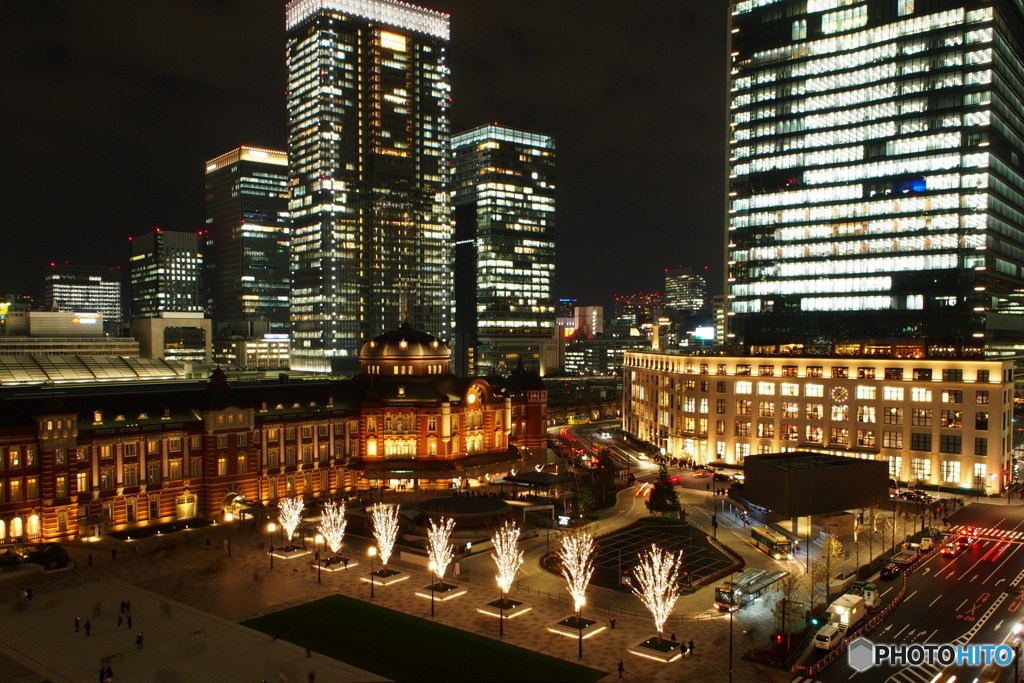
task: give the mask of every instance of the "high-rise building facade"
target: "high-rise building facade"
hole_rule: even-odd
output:
[[[151,232],[130,238],[131,254],[129,263],[132,319],[155,318],[166,312],[202,314],[206,310],[201,275],[203,259],[198,233],[171,232],[157,228]]]
[[[399,326],[407,318],[413,325],[445,340],[450,335],[451,261],[451,211],[447,188],[450,161],[448,112],[451,100],[448,60],[449,15],[392,0],[294,0],[287,5],[287,48],[291,240],[291,367],[298,370],[356,372],[359,342]]]
[[[477,373],[482,374],[509,374],[522,359],[527,367],[545,374],[556,361],[555,312],[552,291],[555,264],[555,147],[553,137],[489,123],[451,137],[455,173],[452,191],[456,220],[456,329],[459,339],[472,339],[475,332]]]
[[[665,296],[663,292],[641,292],[614,295],[613,308],[614,319],[630,318],[634,324],[640,325],[652,323],[658,315],[660,315],[665,305]]]
[[[664,308],[679,313],[692,313],[699,312],[707,306],[707,283],[703,276],[693,272],[693,268],[681,267],[665,269],[664,274],[665,289],[664,296]]]
[[[207,162],[205,173],[207,219],[204,240],[206,279],[210,300],[210,314],[218,330],[223,333],[249,336],[285,330],[288,322],[290,281],[288,244],[289,230],[287,215],[288,189],[287,156],[285,152],[241,146]]]
[[[1017,113],[1024,108],[1021,53],[1024,49],[1024,16],[1020,4],[1004,0],[975,1],[929,0],[740,0],[733,5],[732,25],[730,181],[727,293],[730,338],[751,350],[776,351],[788,344],[858,345],[860,353],[975,357],[1024,349],[1024,172],[1024,123]]]
[[[102,314],[104,324],[123,322],[121,268],[114,267],[79,265],[51,262],[45,275],[44,288],[44,306],[47,310],[65,312],[93,312]]]

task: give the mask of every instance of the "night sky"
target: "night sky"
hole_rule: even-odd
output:
[[[47,262],[55,260],[92,265],[126,265],[129,236],[160,226],[170,230],[199,230],[204,220],[203,162],[241,144],[285,150],[284,0],[39,0],[7,5],[0,27],[0,81],[6,91],[0,117],[8,151],[0,292],[39,293]],[[679,265],[708,268],[710,292],[720,293],[723,240],[726,89],[726,3],[715,0],[437,0],[423,5],[451,14],[452,133],[490,121],[555,135],[558,157],[556,297],[575,297],[585,304],[606,304],[614,293],[662,289],[662,268]]]

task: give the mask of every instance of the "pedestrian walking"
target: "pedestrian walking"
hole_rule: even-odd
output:
[[[108,665],[105,670],[106,683],[112,683],[113,679],[113,673],[112,668]]]
[[[622,659],[620,659],[618,663],[618,668],[617,666],[619,680],[623,677],[624,667],[624,663]]]
[[[143,634],[139,632],[136,637],[135,642],[137,649],[139,650],[143,649],[144,645],[144,641]]]
[[[126,608],[125,609],[126,614],[131,612],[131,603],[128,599],[125,603]]]
[[[106,679],[106,676],[105,669],[102,665],[99,669],[98,678],[99,683],[105,683]]]
[[[92,566],[93,564],[93,556],[90,552],[87,557],[87,562],[88,566]]]
[[[129,613],[126,618],[127,625],[127,629],[130,630],[132,629],[132,615]]]
[[[120,630],[122,626],[123,622],[123,617],[119,614],[117,618],[117,628]]]
[[[26,590],[27,600],[30,601],[32,600],[34,596],[33,593],[33,589],[29,586]]]
[[[112,549],[111,550],[111,558],[112,560],[116,560],[117,552],[116,548]]]
[[[91,621],[87,620],[84,625],[84,627],[85,633],[87,637],[90,635],[91,629]]]
[[[689,651],[691,655],[694,653],[694,642],[691,638],[688,643]]]
[[[74,619],[74,627],[75,633],[78,633],[80,628],[80,617],[76,616]]]
[[[609,618],[610,620],[610,628],[614,630],[616,626],[616,618],[614,614],[611,614]]]
[[[121,599],[119,606],[119,610],[121,614],[124,614],[126,610],[125,600]]]

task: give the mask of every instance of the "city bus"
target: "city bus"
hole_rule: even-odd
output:
[[[755,596],[751,593],[744,593],[744,589],[752,585],[767,574],[766,570],[760,569],[751,569],[741,573],[722,585],[715,587],[715,607],[721,611],[734,611],[740,608],[750,599]]]
[[[588,424],[591,422],[591,418],[586,415],[573,415],[568,418],[568,424]]]
[[[793,543],[791,539],[767,527],[755,527],[751,527],[751,539],[754,545],[760,550],[777,560],[788,559],[793,559]]]

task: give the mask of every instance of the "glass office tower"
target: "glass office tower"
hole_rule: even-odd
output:
[[[205,232],[206,280],[209,290],[211,315],[219,333],[251,336],[273,331],[285,331],[288,323],[289,291],[290,287],[288,242],[289,232],[287,211],[288,193],[287,157],[284,152],[242,146],[208,161],[205,174],[207,219]]]
[[[129,263],[131,290],[131,313],[133,319],[159,317],[164,313],[173,312],[204,313],[206,308],[201,275],[203,258],[198,234],[166,231],[157,228],[151,232],[130,238],[131,252]]]
[[[358,371],[356,355],[361,341],[398,327],[407,318],[411,325],[445,340],[450,335],[451,259],[451,207],[446,189],[450,164],[448,111],[451,102],[447,48],[449,37],[448,15],[393,0],[295,0],[287,5],[287,38],[289,146],[291,189],[291,368],[300,370],[348,373]]]
[[[732,16],[730,183],[727,283],[729,335],[752,350],[783,351],[787,345],[849,347],[848,352],[967,357],[1018,351],[1024,347],[1024,182],[1022,175],[1024,88],[1021,59],[1024,19],[1019,3],[1007,1],[895,0],[743,0],[734,3]]]
[[[458,357],[475,332],[477,374],[506,374],[516,368],[520,358],[528,368],[543,373],[557,364],[555,340],[555,313],[552,291],[555,263],[555,144],[551,136],[488,124],[451,136],[455,175],[452,192],[456,218],[456,327],[458,335],[455,352]]]

